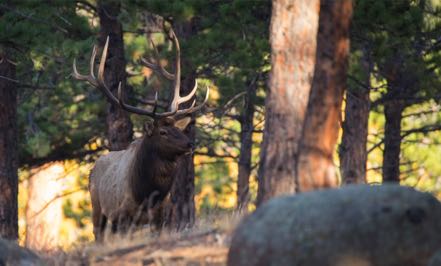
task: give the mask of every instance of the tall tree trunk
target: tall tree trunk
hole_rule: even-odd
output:
[[[194,157],[192,153],[188,155],[185,155],[179,160],[176,173],[174,175],[174,181],[171,189],[170,196],[171,202],[166,202],[163,208],[165,209],[165,213],[163,224],[170,229],[180,230],[187,227],[191,227],[194,223],[195,219],[194,186],[194,178],[195,174],[194,169]],[[193,115],[192,122],[186,127],[185,134],[194,141],[195,137],[195,118]],[[193,88],[195,75],[188,75],[190,76],[183,81],[183,85],[186,88]],[[191,89],[182,90],[182,95],[186,95]],[[188,108],[190,103],[182,104],[183,108]]]
[[[368,127],[368,123],[370,107],[369,90],[362,88],[358,88],[356,89],[350,89],[346,95],[345,120],[342,126],[343,131],[342,138],[342,142],[339,148],[340,168],[343,184],[355,184],[366,183],[367,145]]]
[[[5,55],[0,55],[0,145],[0,237],[11,239],[18,239],[18,211],[17,207],[18,183],[18,156],[17,133],[17,91],[16,84],[10,80],[16,80],[16,69],[14,64],[10,62]]]
[[[307,105],[310,92],[316,53],[316,40],[320,8],[319,0],[299,0],[295,1],[285,0],[272,0],[272,14],[270,30],[271,51],[271,61],[272,67],[268,93],[266,100],[266,108],[264,138],[261,150],[258,178],[259,186],[257,203],[259,204],[277,195],[294,193],[296,189],[295,179],[296,175],[296,163],[298,154],[298,143],[300,139]]]
[[[407,56],[395,50],[396,54],[387,59],[384,65],[379,67],[387,81],[388,89],[385,99],[384,107],[385,121],[383,160],[382,170],[383,178],[383,182],[400,182],[400,161],[401,143],[402,139],[401,134],[401,122],[404,109],[413,104],[415,104],[408,100],[414,98],[418,92],[418,88],[423,87],[420,72],[414,69],[413,65],[406,62]],[[413,52],[413,63],[417,62],[420,63],[424,62],[423,56],[424,54],[425,41],[423,31],[423,18],[415,25],[416,31],[413,42],[415,49]],[[422,0],[418,4],[420,10],[424,10],[426,6],[426,1]]]
[[[194,185],[195,176],[194,167],[194,157],[192,153],[191,155],[186,155],[180,159],[176,174],[175,172],[174,181],[170,194],[171,202],[171,206],[165,206],[164,224],[169,228],[179,230],[193,225],[195,220]],[[193,89],[196,76],[192,63],[189,59],[191,55],[187,55],[183,52],[183,57],[180,64],[189,70],[182,69],[183,73],[181,85],[181,95],[186,95]],[[191,38],[194,34],[194,26],[192,21],[181,23],[175,26],[175,31],[178,38],[184,40]],[[192,121],[185,131],[185,134],[195,143],[195,116],[192,114]],[[193,100],[191,100],[181,105],[181,108],[189,108]]]
[[[106,63],[105,81],[114,95],[117,95],[118,82],[122,82],[122,86],[124,94],[123,98],[127,99],[126,91],[126,73],[125,71],[126,63],[124,55],[124,44],[123,39],[122,26],[117,17],[120,12],[120,1],[108,1],[100,0],[98,3],[98,13],[100,20],[100,26],[99,43],[100,47],[104,46],[107,37],[109,37],[109,44],[108,55]],[[107,131],[110,150],[120,150],[125,149],[132,140],[133,132],[133,127],[128,113],[123,110],[119,107],[109,103],[106,121],[107,121]]]
[[[364,50],[364,53],[361,64],[365,77],[363,83],[365,87],[360,86],[353,88],[349,87],[346,95],[345,118],[342,127],[342,142],[339,148],[340,170],[343,183],[347,184],[356,183],[366,183],[367,146],[368,126],[370,107],[370,92],[371,86],[370,81],[372,66],[372,61],[367,53],[369,52]]]
[[[249,83],[246,91],[244,108],[240,118],[241,131],[240,134],[240,153],[238,165],[238,172],[237,195],[237,209],[240,211],[246,211],[248,206],[249,198],[249,179],[251,172],[251,167],[252,147],[253,143],[252,139],[254,127],[253,123],[254,113],[254,100],[256,95],[257,83],[257,78]]]
[[[317,54],[313,82],[302,136],[298,162],[298,191],[308,191],[320,188],[338,186],[338,180],[333,161],[333,155],[338,136],[341,118],[341,105],[346,84],[349,48],[349,29],[352,13],[352,1],[325,1],[321,1],[320,10],[319,29],[317,37]]]
[[[397,100],[389,100],[384,104],[385,124],[384,142],[383,163],[383,182],[400,182],[400,171],[399,167],[400,165],[401,127],[402,113],[405,108],[405,104],[401,101]]]

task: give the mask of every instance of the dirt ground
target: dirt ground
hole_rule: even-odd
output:
[[[128,236],[110,236],[101,244],[91,243],[82,247],[78,247],[73,251],[48,257],[46,261],[49,265],[95,265],[99,266],[110,265],[144,265],[153,266],[174,265],[172,266],[190,265],[194,266],[201,265],[226,265],[226,261],[231,235],[236,223],[229,220],[228,222],[220,221],[221,227],[218,223],[199,225],[189,230],[185,230],[178,233],[157,233],[145,231],[139,231]]]
[[[170,265],[225,265],[228,248],[227,247],[227,237],[225,233],[221,233],[216,230],[208,230],[210,231],[184,234],[179,236],[171,236],[166,239],[159,239],[150,243],[140,244],[115,249],[96,256],[91,256],[85,264],[101,266],[108,265],[147,265],[151,266]]]

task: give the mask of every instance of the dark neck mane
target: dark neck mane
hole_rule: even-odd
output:
[[[173,175],[177,164],[175,159],[172,160],[160,157],[158,150],[157,142],[147,136],[144,136],[140,144],[136,148],[134,161],[131,168],[130,181],[130,186],[134,198],[137,203],[151,204],[151,207],[166,196],[170,190],[173,180]]]

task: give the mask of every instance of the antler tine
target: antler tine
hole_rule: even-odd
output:
[[[90,70],[90,76],[95,80],[96,80],[95,73],[94,75],[95,69],[94,71],[95,64],[95,60],[97,52],[97,48],[94,44],[91,57],[89,64]]]
[[[105,63],[107,56],[109,41],[109,37],[107,37],[106,41],[101,58],[99,68],[97,81],[100,86],[99,87],[103,92],[112,102],[116,103],[121,106],[121,108],[129,112],[135,113],[141,115],[145,115],[155,117],[155,113],[156,107],[154,108],[154,112],[152,112],[139,108],[129,105],[125,103],[122,94],[122,84],[120,81],[118,88],[118,99],[112,94],[106,85],[104,81],[104,71]]]
[[[124,109],[125,104],[123,99],[122,86],[122,82],[119,82],[118,87],[118,99],[119,105],[123,107]]]
[[[175,47],[175,57],[176,55],[175,64],[175,77],[173,87],[174,87],[173,98],[172,102],[170,104],[170,111],[178,111],[179,105],[181,102],[179,101],[180,97],[180,81],[181,77],[180,58],[180,47],[179,42],[173,30],[173,29],[170,28],[171,37],[174,43]]]
[[[89,81],[87,82],[93,83],[93,82],[90,78],[90,76],[80,74],[77,69],[76,63],[76,59],[74,59],[73,64],[73,71],[72,76],[77,79],[80,80]]]
[[[178,104],[182,104],[181,103],[189,101],[194,95],[197,90],[198,84],[197,85],[197,80],[195,80],[195,84],[191,92],[187,95],[183,97],[179,97],[178,102],[177,100]]]
[[[156,113],[157,108],[158,96],[158,91],[156,91],[155,94],[154,105],[152,113],[155,115]]]
[[[122,90],[122,84],[120,81],[118,88],[118,100],[117,98],[118,103],[121,107],[123,109],[129,112],[134,113],[141,115],[145,115],[149,116],[153,118],[158,117],[163,117],[170,116],[175,114],[175,112],[170,112],[156,114],[157,105],[158,97],[158,92],[156,92],[155,97],[155,102],[154,106],[153,111],[149,111],[132,106],[125,103],[123,99]]]
[[[73,64],[73,74],[74,78],[81,80],[87,81],[94,86],[98,86],[98,84],[94,75],[94,63],[97,51],[96,46],[94,46],[93,49],[90,61],[90,74],[88,75],[83,75],[78,72],[76,64],[76,59],[74,59]]]
[[[76,59],[74,59],[73,62],[73,71],[72,76],[77,79],[80,80],[87,80],[86,76],[79,73],[76,66]]]
[[[159,53],[156,46],[153,41],[153,40],[149,38],[150,41],[153,47],[153,48],[155,55],[156,64],[151,62],[144,58],[141,58],[141,63],[145,66],[152,69],[153,70],[158,73],[159,73],[167,79],[169,80],[173,80],[175,79],[175,75],[168,72],[160,63],[160,58]]]
[[[196,100],[194,100],[191,106],[192,107],[190,107],[186,109],[180,110],[176,112],[176,115],[183,115],[193,113],[199,111],[207,102],[209,98],[210,89],[208,85],[207,88],[207,90],[205,98],[203,102],[197,106],[194,106],[196,102]]]
[[[108,47],[109,43],[109,36],[106,38],[106,42],[104,46],[100,61],[98,71],[98,83],[104,87],[108,88],[107,87],[104,82],[104,74],[105,62],[107,58]]]
[[[91,71],[90,76],[93,80],[94,83],[96,83],[95,87],[96,87],[102,91],[112,103],[116,105],[120,105],[119,101],[113,94],[110,90],[105,83],[104,78],[104,72],[105,64],[107,57],[108,48],[109,42],[109,37],[106,37],[106,42],[104,46],[101,58],[99,63],[98,74],[98,78],[95,77],[94,70],[94,63],[96,55],[96,48],[93,49],[90,63],[90,67]],[[119,87],[118,90],[120,89],[121,83],[119,83]],[[91,81],[90,84],[94,85]]]

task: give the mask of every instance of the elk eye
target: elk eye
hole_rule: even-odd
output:
[[[160,132],[160,135],[164,136],[167,135],[167,131],[165,130],[160,130],[159,134]]]

